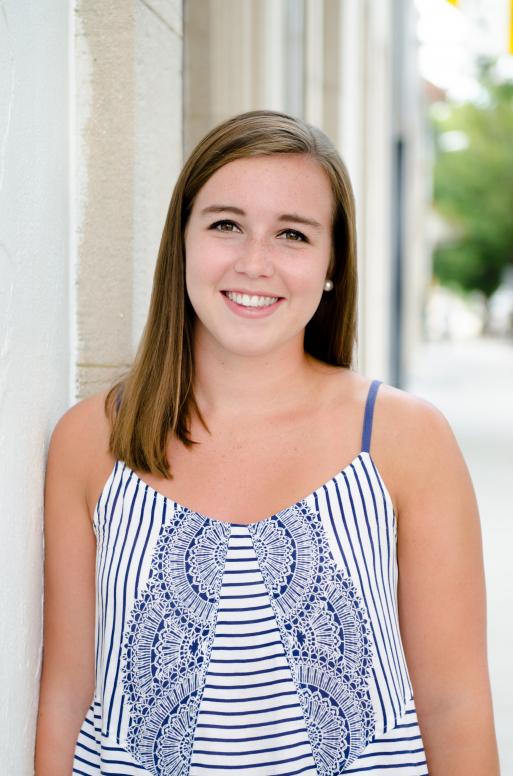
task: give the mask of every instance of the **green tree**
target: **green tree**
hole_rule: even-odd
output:
[[[434,188],[434,208],[454,229],[454,238],[441,244],[435,249],[433,269],[435,275],[441,283],[463,291],[481,290],[487,300],[498,286],[505,266],[513,263],[513,82],[496,80],[494,60],[481,60],[479,67],[480,96],[477,100],[460,103],[449,103],[443,117],[433,110],[432,117],[435,145]]]

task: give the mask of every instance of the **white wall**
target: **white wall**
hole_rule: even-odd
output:
[[[0,614],[2,626],[0,630],[0,774],[27,776],[33,773],[33,751],[41,653],[44,474],[49,437],[59,417],[79,399],[107,386],[132,358],[146,318],[155,261],[172,189],[182,162],[182,1],[178,0],[6,0],[0,4]]]
[[[0,707],[0,771],[11,776],[26,776],[32,772],[32,751],[38,682],[41,622],[42,516],[44,465],[49,433],[59,415],[67,408],[69,396],[68,234],[69,230],[68,140],[68,10],[63,0],[4,0],[0,10],[0,459],[0,686],[3,692]]]

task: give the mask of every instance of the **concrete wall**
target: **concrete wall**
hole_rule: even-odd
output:
[[[0,771],[11,776],[25,776],[32,773],[32,748],[37,699],[41,633],[42,511],[45,454],[52,425],[68,406],[71,351],[69,293],[70,272],[69,263],[70,195],[68,172],[68,78],[69,22],[66,6],[58,0],[5,0],[0,11],[0,259],[0,620],[0,686],[3,692],[0,707]]]
[[[43,495],[48,439],[57,420],[76,401],[107,386],[132,358],[145,321],[155,260],[173,185],[182,163],[182,3],[178,0],[77,0],[70,4],[57,0],[5,0],[0,10],[0,326],[0,612],[3,626],[0,630],[0,771],[11,776],[28,776],[33,773],[33,747],[41,651]]]
[[[78,399],[108,386],[130,363],[145,322],[158,247],[173,186],[182,163],[182,3],[178,0],[110,0],[75,0],[75,83],[74,106],[76,121],[74,148],[77,162],[75,243],[76,259],[76,342],[74,389]]]

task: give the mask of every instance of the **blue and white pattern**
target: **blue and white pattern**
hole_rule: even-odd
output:
[[[397,599],[396,517],[388,491],[369,453],[373,403],[380,381],[373,381],[366,406],[362,450],[349,465],[300,502],[261,521],[245,525],[217,520],[194,512],[155,491],[118,460],[99,498],[94,517],[97,546],[96,692],[76,743],[73,773],[89,775],[146,776],[192,776],[248,773],[257,776],[336,776],[347,773],[389,774],[391,768],[402,776],[421,776],[428,772],[398,626]]]

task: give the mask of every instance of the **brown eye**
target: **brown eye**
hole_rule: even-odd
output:
[[[234,230],[230,229],[226,230],[222,229],[217,229],[218,226],[230,225],[231,226],[236,226],[236,225],[233,221],[229,220],[222,220],[214,223],[208,228],[219,231],[226,231],[230,232]]]
[[[305,235],[300,232],[296,230],[291,229],[285,230],[284,234],[290,234],[294,235],[300,239],[295,239],[292,241],[301,241],[308,242],[308,241]]]

